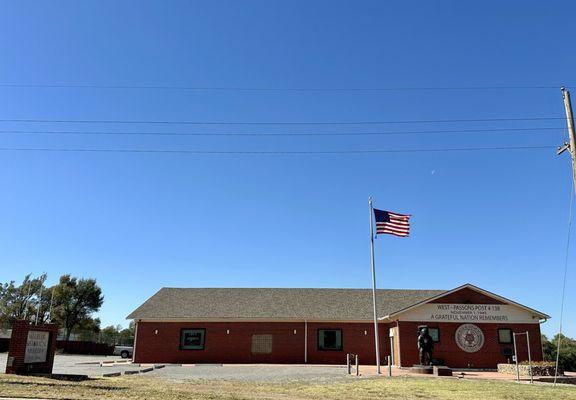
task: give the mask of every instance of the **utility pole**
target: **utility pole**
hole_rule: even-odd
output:
[[[576,137],[572,107],[570,97],[570,92],[564,87],[561,88],[565,109],[567,126],[569,134],[569,142],[565,142],[564,145],[559,148],[557,154],[559,155],[568,149],[570,151],[571,157],[573,177],[573,191],[571,191],[570,209],[569,213],[568,230],[566,249],[566,254],[563,278],[559,330],[556,350],[556,354],[554,378],[554,386],[557,382],[562,333],[565,297],[568,266],[568,261],[570,242],[572,218],[572,210],[574,197],[576,190]]]
[[[574,190],[576,190],[576,135],[575,131],[573,114],[570,96],[570,92],[564,87],[561,88],[563,97],[565,109],[566,117],[566,121],[569,134],[569,142],[564,143],[564,145],[559,148],[557,153],[558,155],[562,154],[565,150],[569,150],[571,155],[573,174]]]

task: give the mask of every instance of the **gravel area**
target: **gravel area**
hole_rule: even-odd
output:
[[[134,366],[130,364],[109,366],[100,367],[100,362],[105,361],[118,361],[122,359],[118,356],[103,356],[81,355],[60,355],[56,354],[55,359],[53,373],[64,374],[70,374],[87,375],[93,377],[102,376],[103,373],[120,372],[127,370],[138,370],[139,366]],[[4,373],[7,360],[7,353],[0,353],[0,372]]]
[[[162,369],[155,370],[149,373],[150,376],[159,376],[167,379],[180,380],[218,380],[272,382],[305,382],[326,383],[353,378],[346,374],[346,368],[338,366],[305,366],[283,365],[256,365],[233,365],[215,366],[209,365],[187,366],[167,366]]]
[[[276,382],[314,382],[319,383],[356,378],[346,374],[346,368],[342,366],[314,366],[292,365],[256,365],[186,365],[182,366],[176,365],[167,365],[163,368],[152,370],[144,374],[148,376],[180,381],[193,380],[218,380]],[[139,371],[152,365],[124,364],[116,364],[100,366],[101,361],[121,361],[120,357],[112,356],[64,355],[56,355],[53,372],[65,374],[80,374],[92,377],[101,377],[105,374],[119,372],[123,374],[127,371]],[[7,359],[7,353],[0,353],[0,372],[4,372]]]

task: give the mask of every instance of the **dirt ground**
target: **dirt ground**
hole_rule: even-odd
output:
[[[563,385],[515,383],[511,381],[457,378],[377,377],[350,378],[330,382],[300,381],[282,382],[211,379],[174,379],[146,374],[113,378],[98,378],[80,382],[69,382],[43,378],[0,374],[0,396],[33,399],[105,399],[112,400],[127,399],[165,400],[196,399],[226,400],[257,399],[316,399],[328,400],[345,399],[349,400],[358,399],[379,400],[383,399],[420,400],[442,399],[447,400],[505,400],[576,400],[576,385]]]

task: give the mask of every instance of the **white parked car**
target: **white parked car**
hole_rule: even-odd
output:
[[[116,346],[115,345],[113,354],[121,356],[123,359],[130,358],[132,357],[133,353],[133,347],[131,346]]]

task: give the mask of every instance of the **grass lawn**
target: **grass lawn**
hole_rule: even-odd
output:
[[[553,386],[540,384],[531,385],[497,381],[415,378],[386,378],[353,380],[331,384],[287,383],[263,383],[228,381],[173,381],[163,378],[140,376],[95,379],[78,383],[58,381],[48,379],[0,374],[0,397],[33,397],[55,399],[134,399],[161,400],[186,399],[388,399],[410,399],[485,400],[508,399],[529,400],[534,399],[549,400],[576,399],[576,386],[566,385]]]

